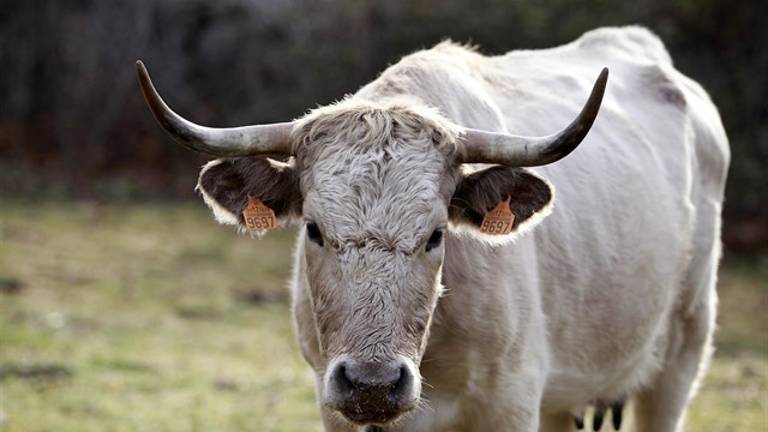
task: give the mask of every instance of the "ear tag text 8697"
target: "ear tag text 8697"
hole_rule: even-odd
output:
[[[510,206],[511,197],[507,197],[507,199],[502,201],[494,208],[486,213],[480,228],[481,233],[493,235],[504,235],[508,234],[512,231],[514,224],[515,216],[512,212]]]
[[[267,206],[259,199],[248,196],[248,202],[242,213],[245,224],[249,231],[260,231],[276,229],[278,226],[277,219],[273,210]]]

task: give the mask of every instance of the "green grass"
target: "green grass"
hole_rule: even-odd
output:
[[[17,293],[0,294],[0,431],[303,431],[320,430],[311,374],[292,336],[285,284],[290,265],[292,233],[274,232],[259,240],[236,235],[232,229],[215,225],[203,205],[104,205],[61,203],[29,204],[1,203],[0,208],[0,291],[11,279],[24,283]],[[762,431],[768,423],[768,257],[725,261],[720,290],[722,301],[716,356],[706,382],[689,415],[690,431]]]

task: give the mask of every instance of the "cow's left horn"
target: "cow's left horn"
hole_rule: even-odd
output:
[[[595,119],[600,108],[608,77],[608,68],[603,68],[584,107],[573,122],[560,132],[546,137],[528,137],[471,129],[466,129],[464,137],[464,148],[459,152],[461,163],[492,163],[513,166],[537,166],[554,162],[566,156],[578,146],[588,133]]]
[[[290,134],[293,124],[289,122],[231,128],[212,128],[199,125],[185,119],[170,109],[157,92],[144,65],[141,61],[137,61],[138,78],[145,98],[154,116],[161,126],[173,139],[191,150],[215,156],[242,156],[266,154],[281,155],[291,155],[291,150]]]

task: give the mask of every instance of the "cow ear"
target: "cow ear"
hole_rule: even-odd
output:
[[[212,210],[217,222],[244,227],[243,212],[251,197],[259,200],[273,211],[279,223],[284,223],[301,216],[302,200],[297,176],[292,165],[263,157],[241,157],[214,160],[205,165],[201,171],[196,189],[200,192],[205,202]]]
[[[514,234],[519,233],[535,225],[550,213],[554,195],[554,188],[548,181],[523,168],[495,166],[490,168],[464,176],[457,187],[449,207],[449,218],[453,228],[466,229],[472,232],[481,234],[489,240],[502,240],[512,238]],[[501,223],[487,223],[499,214]],[[504,220],[509,221],[509,226],[504,224]]]

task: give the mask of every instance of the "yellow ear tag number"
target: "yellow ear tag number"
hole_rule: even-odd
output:
[[[486,214],[481,225],[480,230],[482,233],[494,235],[504,235],[508,234],[512,231],[514,224],[515,216],[512,212],[510,206],[511,197],[507,197],[507,199],[501,202],[494,208],[488,212]]]
[[[263,203],[261,200],[249,196],[247,205],[243,211],[243,217],[246,226],[249,231],[260,231],[276,229],[278,227],[276,217],[274,211]]]

